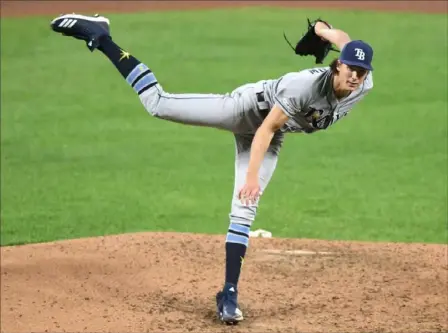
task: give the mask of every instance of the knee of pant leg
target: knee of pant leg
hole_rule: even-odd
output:
[[[156,117],[160,117],[160,112],[159,108],[160,104],[160,98],[162,90],[161,86],[158,83],[156,86],[152,87],[146,91],[142,93],[139,97],[141,101],[147,112]]]
[[[242,224],[246,225],[251,226],[254,220],[255,220],[256,212],[257,207],[253,205],[251,206],[246,206],[240,203],[234,203],[232,206],[232,210],[229,216],[230,218],[231,223]]]

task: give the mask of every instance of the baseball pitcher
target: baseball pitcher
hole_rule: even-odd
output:
[[[216,294],[217,314],[220,320],[228,324],[235,324],[244,319],[237,298],[241,268],[249,241],[249,231],[255,219],[260,196],[266,189],[275,169],[284,138],[287,133],[312,133],[326,129],[347,115],[354,106],[373,88],[372,67],[373,50],[368,44],[360,40],[351,40],[347,33],[338,29],[319,19],[308,23],[308,29],[294,47],[290,44],[296,54],[302,56],[314,56],[317,64],[321,64],[331,50],[339,52],[339,56],[327,67],[317,67],[289,73],[277,78],[245,84],[226,94],[175,94],[165,91],[150,68],[114,42],[110,34],[108,19],[100,15],[90,16],[67,14],[55,18],[51,23],[52,31],[84,41],[90,51],[99,50],[110,60],[137,95],[147,112],[154,117],[183,124],[211,127],[234,133],[236,154],[234,189],[231,203],[230,220],[225,243],[226,259],[224,287]]]

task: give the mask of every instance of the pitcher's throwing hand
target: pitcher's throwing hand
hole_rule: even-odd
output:
[[[246,181],[246,182],[242,188],[239,193],[238,198],[243,204],[244,205],[248,206],[249,205],[255,205],[258,201],[261,195],[262,195],[261,188],[259,184],[257,179],[252,179],[254,180],[250,180]]]

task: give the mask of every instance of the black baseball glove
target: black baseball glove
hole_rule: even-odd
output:
[[[291,44],[284,33],[284,38],[295,52],[295,54],[302,56],[306,56],[310,55],[315,57],[316,61],[316,64],[322,64],[324,60],[328,54],[330,50],[334,51],[339,52],[338,50],[333,48],[331,43],[322,39],[322,38],[315,33],[314,27],[317,22],[322,22],[331,28],[329,24],[322,20],[318,19],[312,22],[307,18],[308,24],[307,30],[305,33],[297,43],[295,47]]]

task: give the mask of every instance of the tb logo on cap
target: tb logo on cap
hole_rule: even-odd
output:
[[[358,59],[359,60],[365,60],[365,53],[362,49],[358,48],[355,48],[356,53],[355,55]]]

